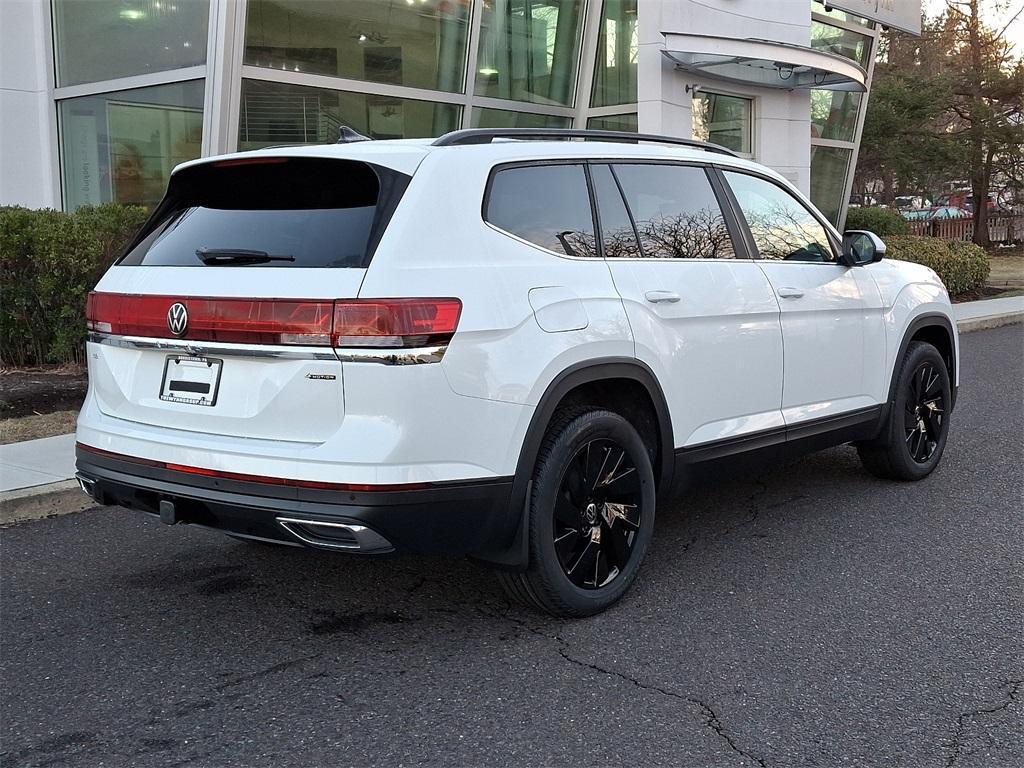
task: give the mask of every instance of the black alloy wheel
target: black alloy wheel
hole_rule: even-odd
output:
[[[904,428],[906,435],[906,443],[912,459],[919,464],[926,464],[934,454],[943,433],[942,428],[946,410],[946,401],[941,384],[941,376],[933,363],[929,361],[922,364],[913,372],[908,383],[904,413]]]
[[[555,550],[563,571],[572,583],[583,589],[597,589],[610,583],[627,567],[641,523],[643,501],[636,466],[626,449],[611,440],[603,438],[589,441],[576,451],[564,473],[553,511],[553,529]]]

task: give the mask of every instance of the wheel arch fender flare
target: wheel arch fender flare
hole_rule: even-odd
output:
[[[950,368],[948,372],[951,385],[952,401],[950,411],[955,405],[957,393],[956,374],[958,363],[956,338],[953,323],[948,316],[938,313],[925,313],[911,320],[904,333],[893,364],[888,392],[887,404],[891,406],[895,399],[897,380],[903,359],[913,337],[924,328],[933,327],[941,328],[947,334],[950,350]]]
[[[661,386],[652,370],[644,363],[634,358],[599,358],[575,364],[560,372],[548,385],[540,399],[528,426],[520,451],[510,496],[508,520],[516,522],[509,546],[505,551],[477,555],[477,559],[502,568],[517,570],[525,568],[528,563],[528,544],[525,524],[534,469],[546,431],[560,404],[571,391],[582,385],[608,380],[627,379],[639,383],[646,391],[653,405],[658,427],[660,461],[655,469],[660,488],[671,489],[674,471],[674,440],[669,409]]]

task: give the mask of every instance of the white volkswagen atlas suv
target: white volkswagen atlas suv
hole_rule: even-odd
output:
[[[775,454],[852,443],[874,476],[917,481],[932,472],[943,453],[957,390],[958,338],[947,294],[936,274],[923,266],[885,259],[885,244],[869,231],[840,233],[781,175],[715,146],[663,137],[588,131],[475,129],[426,140],[370,141],[268,149],[188,162],[175,169],[163,202],[88,299],[89,392],[77,426],[77,468],[82,487],[98,502],[152,513],[165,523],[205,526],[239,538],[352,553],[461,552],[494,566],[510,595],[553,614],[579,616],[605,609],[629,589],[651,541],[656,500],[668,497],[710,462],[757,450]]]

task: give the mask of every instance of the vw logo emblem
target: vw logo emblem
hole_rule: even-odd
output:
[[[188,320],[188,316],[186,308],[180,301],[170,306],[167,315],[167,321],[169,329],[173,335],[180,336],[184,334],[187,328]]]

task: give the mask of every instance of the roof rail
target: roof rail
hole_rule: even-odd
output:
[[[676,137],[607,130],[545,128],[476,128],[452,131],[434,140],[432,146],[452,146],[490,143],[497,138],[522,139],[584,139],[627,142],[650,142],[683,146],[735,157],[739,157],[736,153],[724,147],[706,142]]]

